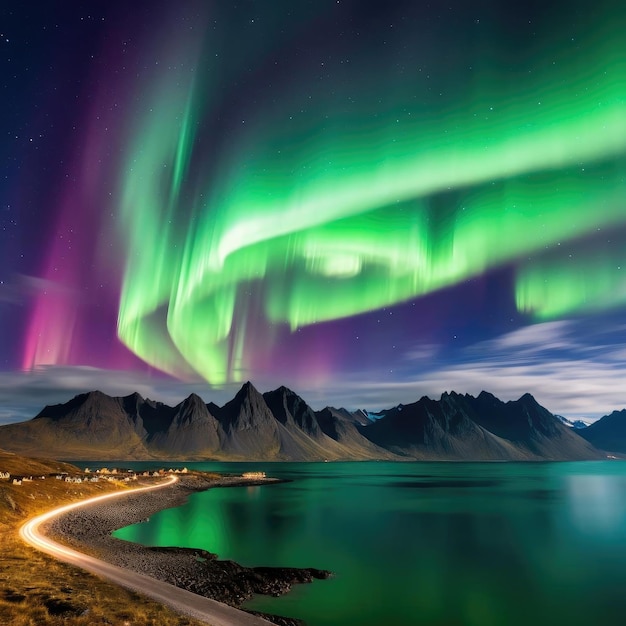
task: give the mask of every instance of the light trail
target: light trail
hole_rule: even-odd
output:
[[[41,526],[47,522],[72,510],[131,494],[165,488],[178,482],[178,477],[172,476],[166,481],[158,484],[126,491],[111,493],[59,507],[36,517],[23,524],[19,531],[20,537],[29,545],[64,562],[74,565],[132,591],[137,592],[168,606],[178,612],[215,626],[267,626],[270,622],[216,601],[198,595],[142,574],[136,573],[87,555],[51,540],[42,533]]]
[[[24,541],[30,545],[40,550],[56,556],[60,554],[70,557],[85,556],[81,553],[65,547],[47,538],[39,532],[40,525],[54,518],[75,509],[92,504],[125,495],[131,492],[116,492],[95,497],[59,507],[36,517],[23,525],[20,529],[20,535]],[[131,493],[153,490],[163,488],[173,484],[179,479],[175,476],[170,476],[167,481],[154,485],[135,489]]]

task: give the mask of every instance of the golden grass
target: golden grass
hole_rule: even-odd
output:
[[[109,483],[70,484],[51,478],[15,485],[0,479],[0,624],[15,626],[89,626],[100,624],[115,626],[199,626],[202,622],[181,616],[164,606],[104,581],[77,568],[60,562],[26,545],[18,535],[19,527],[28,519],[62,504],[120,489],[128,489],[121,484]],[[41,475],[61,469],[65,471],[72,467],[53,461],[23,459],[0,451],[0,470],[26,475]]]

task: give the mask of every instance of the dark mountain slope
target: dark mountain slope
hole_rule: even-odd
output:
[[[380,458],[387,458],[389,454],[382,450],[377,453],[375,447],[360,435],[359,439],[365,446],[353,445],[347,446],[343,443],[334,440],[324,433],[318,422],[317,415],[303,399],[292,391],[283,386],[275,390],[262,394],[268,408],[277,422],[279,446],[275,456],[276,460],[346,460]]]
[[[464,407],[445,393],[441,401],[435,401],[423,396],[418,402],[399,406],[386,412],[385,417],[367,426],[358,428],[360,432],[379,446],[391,450],[397,454],[420,459],[483,459],[487,460],[504,459],[522,460],[525,456],[508,442],[487,431],[473,421]]]
[[[481,392],[477,398],[470,396],[456,396],[461,403],[464,399],[473,410],[472,418],[484,428],[503,439],[508,440],[535,457],[552,460],[598,458],[597,450],[590,446],[574,431],[563,424],[559,419],[538,403],[533,396],[527,393],[516,401],[503,402],[488,392]]]
[[[232,400],[221,408],[193,394],[174,407],[144,399],[138,394],[114,398],[97,391],[78,395],[67,403],[46,407],[31,421],[0,426],[0,439],[6,449],[23,454],[71,459],[119,460],[124,459],[307,460],[424,459],[435,460],[570,460],[606,457],[577,433],[582,432],[603,448],[616,451],[626,450],[626,411],[617,412],[583,431],[576,431],[565,426],[528,394],[515,401],[505,403],[485,392],[476,397],[447,392],[437,401],[424,397],[418,401],[379,412],[380,418],[372,422],[365,412],[330,408],[315,413],[300,396],[284,387],[260,395],[251,383],[246,383]]]
[[[221,408],[216,416],[220,423],[223,430],[223,436],[221,442],[222,451],[231,455],[242,458],[260,459],[265,458],[269,459],[277,457],[280,448],[280,441],[278,424],[263,397],[250,382],[246,382],[235,397]]]
[[[338,409],[327,407],[321,411],[315,413],[321,429],[329,438],[340,444],[345,451],[351,451],[353,455],[359,453],[361,458],[372,458],[396,460],[400,458],[392,452],[377,445],[364,436],[359,429],[364,421],[369,423],[368,419],[364,420],[362,414],[355,415],[345,409]]]
[[[578,434],[597,448],[610,452],[622,454],[626,454],[626,408],[619,411],[614,411],[609,415],[603,417],[599,420],[585,428],[577,431]]]
[[[153,432],[147,439],[151,449],[172,455],[211,456],[219,451],[224,433],[219,422],[209,411],[207,406],[197,394],[192,394],[173,409],[169,409],[169,424],[165,429]],[[161,415],[165,413],[162,407],[160,411]]]
[[[297,427],[312,438],[319,439],[322,434],[315,413],[301,397],[285,387],[281,386],[276,390],[264,393],[263,397],[268,407],[276,419],[287,428]]]
[[[570,429],[566,427],[528,394],[516,401],[504,403],[485,391],[476,398],[470,395],[461,395],[454,393],[443,393],[440,401],[434,401],[426,397],[413,404],[403,405],[384,412],[384,417],[369,426],[360,428],[360,432],[378,445],[392,450],[397,453],[418,458],[472,459],[498,460],[577,459],[599,458],[599,453]]]
[[[128,416],[122,407],[123,403],[121,398],[112,398],[98,391],[78,395],[64,405],[47,406],[31,421],[3,426],[1,430],[3,441],[10,442],[11,451],[34,455],[64,458],[92,458],[96,450],[102,459],[124,458],[133,458],[144,459],[150,456],[144,444],[146,432],[139,416]]]

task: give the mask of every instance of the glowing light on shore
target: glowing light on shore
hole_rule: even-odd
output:
[[[83,560],[87,563],[92,561],[96,563],[100,561],[64,546],[46,537],[40,530],[41,526],[55,518],[76,509],[127,495],[159,489],[170,486],[178,481],[178,476],[170,476],[166,481],[153,485],[111,493],[79,501],[59,507],[33,518],[20,527],[19,533],[21,538],[30,545],[53,556]]]

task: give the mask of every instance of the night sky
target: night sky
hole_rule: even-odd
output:
[[[173,404],[193,392],[221,404],[247,379],[264,391],[285,383],[317,409],[327,404],[378,409],[451,390],[476,394],[484,388],[508,401],[530,391],[547,409],[571,417],[595,418],[626,405],[626,38],[625,2],[454,0],[446,2],[334,0],[288,1],[9,1],[2,2],[0,25],[0,422],[32,417],[42,406],[94,388],[119,396],[135,391]]]

